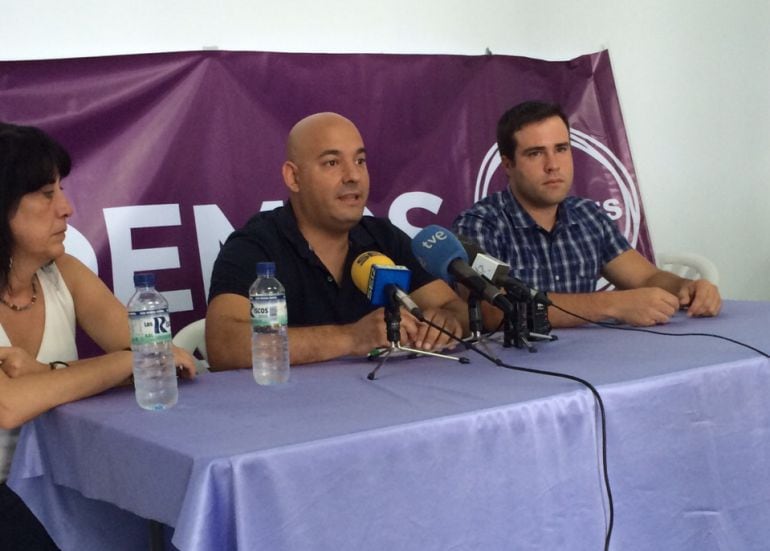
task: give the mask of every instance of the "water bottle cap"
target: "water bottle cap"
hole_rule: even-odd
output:
[[[275,274],[275,262],[258,262],[256,265],[257,276],[262,277],[273,277]]]
[[[133,278],[135,287],[154,287],[155,283],[155,273],[135,273]]]

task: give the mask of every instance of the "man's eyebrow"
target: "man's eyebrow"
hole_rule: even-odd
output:
[[[341,156],[342,154],[341,150],[335,149],[329,149],[321,152],[318,156],[320,158],[329,155],[337,156]],[[365,154],[367,150],[363,147],[356,150],[355,155]]]
[[[522,154],[527,154],[531,152],[544,151],[545,151],[546,147],[544,146],[535,146],[533,147],[527,148],[523,150],[522,149]]]
[[[534,146],[529,148],[522,150],[522,154],[527,155],[525,154],[536,152],[542,152],[546,150],[546,146]],[[563,142],[555,143],[554,147],[556,148],[569,147],[571,142],[567,141]]]

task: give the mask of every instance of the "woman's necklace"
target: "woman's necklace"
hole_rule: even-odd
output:
[[[31,281],[32,289],[32,295],[30,301],[26,305],[20,306],[8,301],[2,296],[0,296],[0,302],[12,310],[16,312],[24,311],[29,309],[36,303],[37,297],[37,290],[35,282],[35,278],[34,274]]]

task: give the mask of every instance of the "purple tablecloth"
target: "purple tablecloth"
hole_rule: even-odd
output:
[[[374,383],[364,377],[374,365],[357,359],[294,368],[288,385],[260,388],[247,370],[209,374],[180,386],[180,404],[165,413],[145,412],[136,405],[128,388],[57,408],[24,427],[9,483],[37,513],[62,549],[139,549],[147,546],[146,518],[174,527],[173,543],[182,550],[242,549],[289,550],[601,549],[606,527],[606,505],[601,475],[597,408],[589,392],[574,382],[503,369],[467,351],[470,365],[427,358],[389,362]],[[770,408],[770,367],[766,358],[734,344],[704,337],[668,337],[586,327],[556,331],[559,341],[539,344],[536,355],[491,344],[490,348],[509,363],[570,373],[596,384],[607,406],[609,472],[616,508],[613,550],[767,549],[770,538]],[[770,303],[728,301],[719,318],[691,320],[680,314],[661,331],[711,332],[738,339],[770,352]]]

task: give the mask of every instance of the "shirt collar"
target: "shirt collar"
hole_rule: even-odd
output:
[[[377,245],[371,233],[365,229],[365,220],[371,217],[365,216],[349,231],[349,237],[351,244],[351,249],[355,249],[359,251],[370,250]]]
[[[511,219],[514,227],[523,228],[541,228],[520,204],[511,191],[510,186],[506,186],[503,198],[506,207],[505,212],[510,213]],[[559,204],[557,211],[557,220],[553,230],[557,232],[560,227],[566,227],[577,223],[572,214],[569,206],[570,200],[570,195]]]
[[[300,254],[305,257],[315,257],[307,241],[299,229],[297,221],[291,204],[288,200],[278,214],[277,221],[280,230],[295,247]],[[366,230],[364,226],[364,219],[369,217],[365,216],[349,231],[350,251],[362,252],[376,247],[376,243],[371,233]]]
[[[506,186],[503,196],[503,200],[505,204],[504,212],[509,213],[513,226],[519,228],[538,228],[539,226],[524,208],[520,204],[511,191],[510,186]]]
[[[277,225],[280,231],[295,245],[304,245],[304,249],[309,249],[307,242],[299,230],[295,215],[290,202],[286,201],[283,207],[278,209],[277,218]]]

